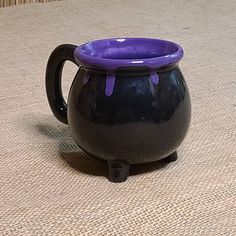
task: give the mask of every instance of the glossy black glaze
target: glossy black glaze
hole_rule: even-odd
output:
[[[127,162],[123,160],[113,160],[115,161],[110,161],[108,162],[109,172],[109,180],[112,182],[122,182],[126,181],[129,175],[130,168],[130,164]]]
[[[190,120],[190,101],[187,86],[179,69],[177,66],[157,72],[160,79],[158,85],[153,85],[150,80],[150,75],[144,71],[120,72],[116,73],[116,80],[114,90],[112,96],[105,96],[105,73],[93,71],[86,71],[82,66],[77,74],[70,91],[68,105],[68,120],[74,139],[81,148],[87,152],[95,156],[109,161],[119,159],[125,160],[131,164],[149,162],[155,161],[166,157],[175,151],[183,140],[189,126]],[[89,79],[85,85],[83,81],[88,76]]]
[[[49,103],[52,110],[57,119],[64,123],[69,124],[73,137],[76,142],[85,152],[108,161],[109,173],[109,180],[115,182],[122,182],[126,180],[129,174],[129,164],[152,162],[158,160],[163,159],[168,162],[176,161],[177,157],[176,150],[183,140],[187,132],[190,122],[191,111],[190,100],[188,89],[184,79],[177,65],[170,65],[168,67],[157,70],[159,80],[158,84],[153,84],[150,78],[150,71],[146,68],[123,68],[115,71],[115,85],[111,96],[105,95],[106,75],[105,71],[90,69],[82,66],[77,73],[70,90],[67,106],[63,98],[61,90],[61,74],[65,60],[69,60],[75,63],[73,53],[76,46],[72,45],[61,45],[54,50],[49,59],[46,74],[46,87]]]
[[[64,100],[62,93],[61,86],[61,79],[63,67],[66,60],[68,60],[76,64],[75,59],[73,54],[76,47],[75,45],[65,44],[63,44],[54,49],[49,58],[46,69],[46,90],[49,103],[51,109],[56,118],[60,121],[66,124],[68,123],[67,120],[67,105]]]
[[[174,152],[168,156],[163,159],[166,163],[167,161],[167,163],[176,161],[178,158],[177,151]]]

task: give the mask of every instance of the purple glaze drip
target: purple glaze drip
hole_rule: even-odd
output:
[[[105,92],[106,96],[110,96],[112,95],[115,83],[115,78],[116,78],[114,73],[110,74],[107,74],[106,77],[106,83]]]
[[[156,71],[155,70],[151,70],[150,74],[152,83],[155,85],[157,85],[159,81],[159,77]]]
[[[174,42],[159,39],[145,38],[113,38],[111,39],[107,39],[92,41],[77,47],[74,52],[75,59],[78,64],[88,68],[102,69],[106,71],[107,74],[106,79],[106,84],[105,93],[108,97],[112,95],[115,83],[115,70],[124,67],[146,67],[150,69],[151,80],[154,85],[158,84],[159,80],[156,70],[161,67],[176,64],[183,58],[183,48]],[[88,81],[87,77],[84,81],[85,85]]]

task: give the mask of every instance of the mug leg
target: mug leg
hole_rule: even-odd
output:
[[[130,165],[127,161],[121,160],[111,160],[113,161],[108,161],[109,175],[109,180],[112,182],[122,182],[126,181],[129,175]]]
[[[174,152],[162,160],[164,161],[170,163],[168,162],[173,162],[177,160],[178,158],[177,151]]]

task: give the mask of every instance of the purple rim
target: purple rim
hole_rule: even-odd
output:
[[[172,65],[178,63],[182,59],[183,55],[183,50],[181,46],[173,42],[159,39],[147,38],[113,38],[111,39],[105,39],[88,42],[82,45],[77,47],[74,52],[74,56],[76,61],[80,64],[86,67],[104,69],[108,71],[112,71],[118,68],[123,67],[147,67],[151,69],[157,69],[164,66],[168,65]]]

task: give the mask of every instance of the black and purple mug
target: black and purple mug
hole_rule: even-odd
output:
[[[176,150],[183,140],[189,128],[191,113],[190,97],[186,83],[178,65],[183,56],[183,49],[178,44],[165,40],[146,38],[114,38],[88,42],[80,46],[64,44],[57,47],[50,56],[46,71],[46,88],[49,104],[56,118],[60,121],[69,125],[74,139],[81,149],[93,156],[106,160],[109,167],[109,180],[115,182],[121,182],[127,180],[130,164],[153,162],[162,159],[168,162],[175,161],[177,157]],[[70,90],[67,105],[64,101],[61,88],[61,77],[63,66],[66,59],[78,65],[79,69],[75,77]]]

